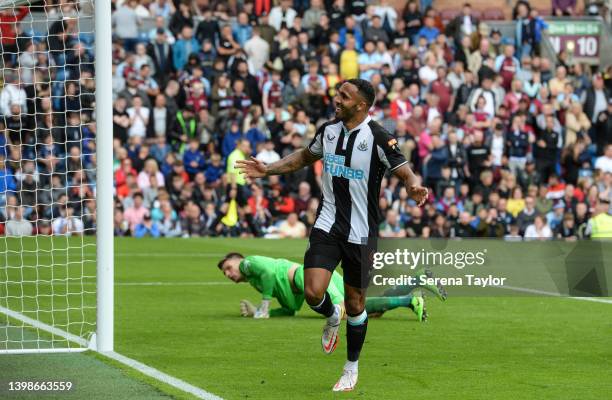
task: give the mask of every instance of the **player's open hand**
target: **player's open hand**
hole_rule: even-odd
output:
[[[236,167],[240,172],[242,174],[251,179],[261,178],[267,176],[267,168],[265,164],[261,161],[253,157],[250,157],[250,160],[236,160]]]
[[[415,185],[411,185],[413,186],[408,187],[408,194],[410,198],[416,201],[418,206],[420,207],[420,206],[424,205],[427,200],[428,196],[428,189],[424,187]]]
[[[240,311],[242,316],[245,317],[253,317],[256,311],[256,308],[252,303],[247,300],[241,300],[240,303]]]

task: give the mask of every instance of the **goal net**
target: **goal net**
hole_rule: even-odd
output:
[[[96,148],[94,57],[94,0],[44,0],[14,1],[0,0],[0,309],[0,353],[28,352],[78,351],[88,347],[96,328]]]

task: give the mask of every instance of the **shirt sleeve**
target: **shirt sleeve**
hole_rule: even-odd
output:
[[[271,84],[272,84],[271,81],[268,81],[263,85],[262,90],[262,94],[268,95],[270,90]]]
[[[321,158],[323,155],[323,137],[326,125],[328,124],[323,124],[317,131],[315,135],[311,142],[307,147],[307,148],[312,154]]]
[[[259,287],[261,290],[263,300],[269,300],[273,298],[273,294],[275,282],[275,278],[273,268],[267,257],[251,256],[247,256],[240,264],[240,271],[248,278],[256,278],[259,282]]]
[[[378,129],[373,130],[377,147],[379,157],[382,163],[389,169],[393,171],[407,163],[407,161],[401,152],[396,138],[380,126]]]

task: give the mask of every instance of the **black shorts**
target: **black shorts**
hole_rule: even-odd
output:
[[[310,235],[308,248],[306,251],[304,259],[304,268],[323,268],[333,272],[340,261],[342,262],[343,276],[344,283],[352,287],[359,288],[367,288],[370,282],[372,267],[371,255],[375,249],[376,239],[368,240],[368,244],[357,244],[351,243],[345,240],[341,240],[318,228],[313,228]]]

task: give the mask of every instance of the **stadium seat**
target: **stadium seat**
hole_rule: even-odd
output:
[[[549,8],[541,8],[543,9],[538,9],[538,12],[540,16],[551,16],[552,14],[552,10]]]
[[[485,9],[482,15],[482,19],[485,20],[503,20],[504,18],[504,14],[503,10],[496,8]]]
[[[440,12],[440,15],[442,20],[445,24],[449,22],[454,18],[460,14],[462,12],[458,9],[445,9]]]
[[[478,19],[483,19],[481,10],[475,9],[473,9],[472,12],[472,16]]]

